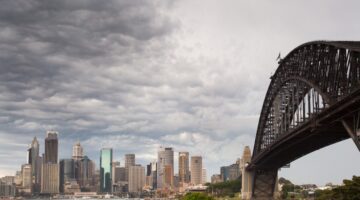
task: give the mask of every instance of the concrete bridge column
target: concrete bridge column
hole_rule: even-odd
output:
[[[242,177],[242,182],[241,195],[241,199],[244,200],[250,200],[252,195],[252,190],[253,172],[251,171],[249,171],[244,168],[241,169]]]
[[[243,155],[241,159],[240,166],[242,177],[241,199],[246,200],[267,200],[278,199],[277,197],[279,196],[277,184],[277,177],[278,169],[266,169],[268,170],[257,169],[250,171],[246,169],[247,165],[251,162],[251,153],[250,149],[247,145],[244,150]]]
[[[242,176],[242,181],[241,196],[243,200],[250,200],[251,198],[252,190],[253,172],[251,171],[246,170],[246,168],[248,164],[251,160],[251,151],[249,147],[250,146],[246,146],[243,152],[243,154],[240,163],[240,168]]]

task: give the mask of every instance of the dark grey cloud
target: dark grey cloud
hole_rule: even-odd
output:
[[[137,58],[144,56],[152,56],[146,50],[161,51],[162,43],[157,46],[151,43],[161,43],[164,39],[177,26],[170,19],[159,12],[155,2],[141,1],[108,1],[104,2],[94,1],[3,1],[0,10],[0,63],[0,82],[1,88],[0,105],[4,119],[2,126],[3,130],[15,130],[19,134],[33,134],[38,131],[42,132],[47,128],[51,127],[59,129],[68,134],[84,130],[90,135],[93,132],[98,134],[100,129],[105,129],[112,124],[101,121],[100,115],[111,115],[113,109],[124,101],[123,96],[131,92],[133,86],[127,86],[127,80],[120,80],[127,78],[128,69]],[[114,78],[108,70],[120,68],[119,76]],[[110,96],[118,94],[117,102]],[[131,76],[129,81],[137,82]],[[136,74],[136,70],[130,72]]]
[[[37,136],[42,142],[46,130],[54,129],[60,132],[60,157],[69,157],[71,153],[71,145],[79,139],[84,144],[86,153],[96,161],[99,149],[105,146],[113,147],[117,152],[116,159],[121,159],[122,154],[135,152],[141,163],[147,162],[156,157],[156,149],[161,145],[173,146],[179,150],[186,150],[208,157],[209,162],[215,163],[235,159],[229,154],[219,159],[218,154],[238,147],[238,143],[251,143],[252,139],[248,136],[239,136],[239,130],[248,133],[253,132],[253,128],[246,123],[256,121],[257,116],[251,111],[244,115],[239,115],[235,110],[243,110],[242,98],[246,96],[246,79],[238,80],[235,75],[226,80],[220,77],[230,75],[221,69],[224,61],[207,57],[193,57],[183,53],[182,40],[175,33],[182,32],[179,21],[171,15],[171,11],[176,4],[158,1],[134,1],[3,1],[0,10],[0,110],[0,134],[4,139],[0,139],[0,157],[13,164],[0,166],[1,170],[12,171],[11,167],[18,166],[26,159],[18,155],[25,151],[33,136]],[[12,152],[12,157],[7,156],[7,152]],[[13,139],[21,136],[21,140]],[[236,123],[240,120],[245,123]]]
[[[121,160],[124,153],[136,153],[139,162],[143,164],[155,158],[158,145],[172,146],[178,151],[188,150],[192,154],[202,154],[209,174],[217,173],[221,165],[230,164],[239,156],[244,145],[252,145],[261,106],[272,73],[276,68],[276,57],[280,49],[283,54],[303,42],[320,38],[342,39],[334,27],[348,31],[343,35],[347,38],[356,38],[360,30],[354,23],[339,23],[356,17],[348,13],[339,20],[335,20],[329,15],[339,8],[334,0],[317,16],[315,23],[310,23],[316,12],[301,16],[308,8],[300,1],[285,4],[263,2],[261,8],[255,2],[229,1],[220,4],[215,1],[147,1],[143,0],[119,1],[73,1],[43,1],[26,0],[22,1],[0,1],[0,158],[9,164],[0,164],[0,175],[13,171],[25,161],[25,151],[33,136],[37,136],[42,146],[46,129],[54,129],[60,132],[60,158],[70,157],[72,144],[80,140],[85,147],[85,153],[97,162],[100,147],[114,147],[116,160]],[[289,23],[293,20],[298,21],[296,25]],[[331,18],[335,25],[326,20]],[[284,10],[285,15],[279,15]],[[320,27],[320,21],[325,25]]]
[[[25,158],[19,158],[19,152],[25,152],[28,144],[33,136],[43,139],[46,130],[54,129],[60,132],[63,155],[70,154],[67,150],[76,139],[84,140],[104,134],[128,134],[127,129],[135,130],[139,124],[144,124],[144,119],[150,116],[137,113],[142,109],[137,109],[134,101],[138,100],[142,94],[136,87],[151,84],[152,80],[145,80],[148,76],[146,58],[156,59],[156,54],[160,54],[167,46],[165,40],[177,26],[170,18],[161,13],[158,2],[152,2],[139,0],[127,1],[2,1],[0,9],[0,116],[1,123],[0,127],[1,139],[0,157],[19,167]],[[9,170],[9,166],[1,165],[2,170]],[[142,74],[142,79],[138,79],[138,74]],[[160,84],[155,79],[152,84]],[[164,5],[165,10],[171,5]],[[115,129],[111,127],[122,127]]]

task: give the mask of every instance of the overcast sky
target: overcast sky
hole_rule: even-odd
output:
[[[60,158],[70,158],[72,145],[79,140],[84,147],[85,154],[98,163],[100,148],[111,146],[114,150],[114,159],[124,164],[123,159],[125,153],[136,153],[136,163],[146,164],[156,158],[158,146],[170,146],[175,148],[176,171],[178,151],[189,151],[191,155],[202,155],[205,167],[208,171],[208,177],[215,173],[220,173],[220,166],[232,164],[240,156],[245,145],[253,146],[260,111],[266,91],[270,81],[269,77],[277,68],[276,58],[279,52],[284,56],[299,44],[314,40],[360,40],[360,1],[321,0],[317,1],[304,0],[292,1],[225,0],[143,1],[139,0],[119,1],[83,1],[77,0],[53,1],[0,1],[0,176],[13,175],[26,160],[26,149],[34,136],[38,136],[43,153],[45,132],[52,129],[59,132]],[[359,153],[352,141],[348,140],[315,152],[292,163],[290,169],[281,169],[280,175],[298,184],[311,183],[322,185],[328,182],[341,183],[342,179],[360,174]]]

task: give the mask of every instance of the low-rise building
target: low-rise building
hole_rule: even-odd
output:
[[[1,198],[5,197],[3,198],[15,197],[16,193],[16,188],[15,184],[5,183],[7,182],[0,181],[0,198]]]
[[[240,172],[240,168],[239,164],[235,163],[228,166],[225,166],[221,167],[221,174],[223,181],[228,181],[235,180],[239,178],[241,174]]]
[[[212,184],[217,183],[223,182],[223,180],[220,174],[214,174],[213,176],[212,174],[211,181]]]

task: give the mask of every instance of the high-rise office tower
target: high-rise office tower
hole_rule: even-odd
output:
[[[31,163],[30,163],[32,166],[32,174],[35,178],[35,183],[37,183],[37,171],[39,167],[39,145],[38,141],[36,137],[35,136],[31,144]]]
[[[22,166],[22,186],[24,190],[27,194],[31,194],[32,192],[32,168],[31,164],[25,164],[23,165]]]
[[[46,194],[55,194],[59,193],[59,186],[60,182],[59,175],[59,166],[57,162],[58,160],[58,132],[54,131],[47,131],[45,141],[45,153],[43,157],[43,162],[41,172],[41,193]]]
[[[78,163],[80,163],[80,167],[79,182],[81,188],[85,188],[89,189],[91,187],[92,183],[92,178],[95,173],[95,163],[86,156],[84,156],[82,160]]]
[[[129,173],[129,168],[130,166],[134,166],[135,164],[135,154],[126,154],[125,157],[125,181],[128,181]]]
[[[118,176],[117,173],[116,169],[119,168],[120,168],[120,162],[116,161],[117,162],[113,162],[112,165],[112,181],[114,185],[116,182],[116,177]]]
[[[203,168],[202,171],[202,184],[204,185],[207,181],[207,174],[206,169]]]
[[[54,131],[47,131],[45,141],[45,152],[44,163],[57,163],[58,159],[58,132]]]
[[[152,185],[152,189],[156,189],[157,187],[157,162],[156,160],[152,162],[151,163],[151,169]]]
[[[173,172],[174,166],[174,153],[173,148],[169,147],[163,148],[161,146],[158,152],[158,157],[157,170],[158,168],[157,175],[157,188],[168,188],[173,186],[173,183],[167,184],[166,183],[165,170],[165,166],[169,166],[166,168],[172,168],[171,173],[172,178],[174,176]]]
[[[187,152],[179,152],[179,182],[187,183],[190,182],[190,178],[189,163],[189,153]]]
[[[35,136],[28,150],[28,164],[32,165],[31,166],[32,171],[31,173],[32,175],[33,187],[34,185],[33,190],[34,193],[38,193],[40,189],[39,186],[41,181],[40,176],[41,178],[41,162],[39,159],[39,144],[36,137]]]
[[[169,186],[174,186],[174,179],[173,166],[169,165],[165,165],[163,171],[163,176],[164,174],[163,181],[164,185]]]
[[[36,173],[37,159],[38,159],[39,155],[39,145],[38,141],[36,137],[35,136],[31,144],[31,160],[29,164],[31,164],[33,168],[32,167],[32,171],[33,177]]]
[[[173,184],[175,188],[179,188],[180,184],[179,186],[179,178],[178,174],[175,174],[173,178]]]
[[[191,184],[196,185],[202,184],[202,157],[200,156],[192,156],[191,159]]]
[[[145,186],[147,187],[151,187],[152,189],[152,183],[151,168],[151,163],[147,165],[146,166],[146,171],[145,182]]]
[[[60,182],[59,177],[59,165],[56,163],[45,163],[42,165],[41,188],[41,193],[46,194],[58,194],[59,192],[59,186]]]
[[[41,170],[43,162],[43,158],[42,156],[38,156],[36,162],[37,163],[36,166],[36,178],[35,183],[38,185],[35,187],[38,187],[34,190],[38,190],[34,192],[40,192],[41,175]]]
[[[60,192],[63,193],[64,193],[64,186],[65,184],[75,180],[75,161],[72,159],[64,159],[60,160]]]
[[[129,166],[129,183],[128,181],[129,192],[141,192],[143,187],[144,185],[145,187],[145,168],[140,165]]]
[[[74,144],[73,148],[72,157],[73,160],[80,161],[83,157],[83,149],[81,145],[80,146],[80,142],[76,142],[78,143]]]
[[[115,170],[115,175],[116,173],[115,180],[115,181],[113,179],[113,182],[122,182],[125,181],[125,176],[126,172],[125,167],[116,167]]]
[[[113,153],[111,148],[102,148],[100,154],[100,192],[105,193],[109,193],[111,192],[112,184],[112,179],[111,181],[112,175],[112,165]]]
[[[32,150],[30,145],[29,148],[27,150],[27,164],[31,164],[32,160]]]
[[[146,166],[146,176],[150,176],[151,174],[151,163],[147,165]]]

